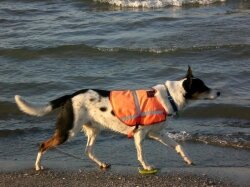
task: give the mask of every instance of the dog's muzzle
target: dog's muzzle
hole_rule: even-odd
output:
[[[221,92],[215,90],[211,90],[208,94],[206,98],[205,96],[205,99],[210,99],[211,100],[215,99],[221,95]]]

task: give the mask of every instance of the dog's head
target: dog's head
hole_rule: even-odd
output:
[[[189,65],[185,80],[183,82],[183,87],[185,91],[185,93],[184,97],[189,100],[197,100],[204,99],[202,100],[208,99],[210,100],[215,99],[220,96],[220,92],[209,88],[205,84],[202,80],[193,76],[191,69]]]

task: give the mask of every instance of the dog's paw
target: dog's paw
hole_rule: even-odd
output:
[[[139,169],[139,173],[143,175],[154,174],[156,174],[158,171],[158,169],[144,170],[146,169],[137,168]]]
[[[40,171],[44,169],[44,167],[40,165],[36,165],[35,168],[36,171]]]
[[[100,169],[105,170],[110,168],[111,166],[111,164],[103,163],[104,164],[100,165]]]
[[[187,164],[190,166],[195,166],[196,164],[191,161],[192,162]]]
[[[186,163],[191,166],[192,165],[194,165],[194,163],[186,156],[183,158]]]
[[[151,171],[157,169],[153,166],[146,166],[142,168],[145,170]]]

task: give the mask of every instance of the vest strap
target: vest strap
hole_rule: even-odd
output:
[[[139,127],[139,124],[137,124],[133,130],[127,133],[129,134],[127,135],[129,139],[131,139],[137,131]]]
[[[178,110],[177,106],[170,93],[166,85],[164,84],[167,94],[167,96],[172,108],[174,111],[174,115],[177,115],[178,117]],[[169,114],[170,116],[172,115],[170,114]]]

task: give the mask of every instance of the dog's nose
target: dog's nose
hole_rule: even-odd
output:
[[[220,92],[217,92],[217,93],[218,98],[221,94]]]

